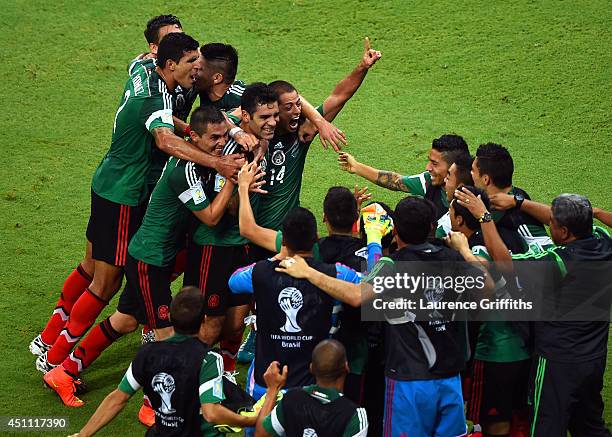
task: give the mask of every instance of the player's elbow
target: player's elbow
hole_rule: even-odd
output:
[[[219,418],[218,410],[216,407],[219,405],[215,404],[202,404],[201,409],[203,418],[206,422],[214,424],[218,424]]]
[[[362,294],[359,286],[352,283],[351,288],[349,293],[347,293],[345,303],[346,303],[351,306],[356,308],[361,306],[362,304]]]

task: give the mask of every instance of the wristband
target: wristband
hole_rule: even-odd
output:
[[[232,138],[234,138],[236,134],[240,132],[244,132],[244,130],[242,128],[238,127],[233,127],[229,132],[229,136]]]
[[[184,136],[189,136],[191,132],[191,128],[190,125],[186,125],[188,126],[184,129]]]

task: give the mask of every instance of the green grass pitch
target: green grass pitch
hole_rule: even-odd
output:
[[[319,103],[359,60],[365,35],[384,56],[370,73],[363,86],[336,121],[349,138],[349,151],[362,161],[409,175],[422,170],[432,138],[451,131],[463,135],[471,146],[494,140],[509,147],[516,161],[515,183],[529,192],[534,199],[548,202],[561,191],[587,194],[595,205],[612,210],[611,112],[612,66],[612,12],[607,1],[576,2],[550,1],[481,2],[427,1],[313,1],[183,2],[73,1],[9,0],[1,6],[0,66],[2,115],[0,143],[4,164],[0,173],[0,381],[0,416],[67,416],[75,433],[122,376],[140,340],[135,334],[112,346],[83,376],[92,390],[85,396],[86,406],[78,410],[65,409],[53,393],[44,387],[26,345],[41,330],[53,308],[63,281],[83,255],[92,173],[109,145],[112,122],[126,77],[126,62],[146,48],[142,32],[149,17],[170,12],[181,17],[185,30],[202,42],[223,41],[235,45],[241,57],[238,77],[247,81],[285,79],[293,82],[312,103]],[[359,179],[338,170],[333,152],[323,150],[317,140],[308,156],[301,199],[320,218],[322,198],[330,184],[353,186]],[[135,418],[140,399],[135,399],[101,435],[139,435],[144,431]],[[402,195],[371,186],[375,198],[394,204]],[[608,371],[604,391],[607,422],[612,422],[610,375]],[[104,313],[114,310],[115,299]]]

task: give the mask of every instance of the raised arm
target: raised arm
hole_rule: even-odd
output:
[[[219,173],[228,179],[234,178],[241,165],[239,160],[243,157],[239,154],[226,155],[220,157],[212,155],[203,151],[176,135],[173,130],[167,127],[156,127],[152,132],[156,144],[159,149],[168,154],[184,160],[195,162],[203,166],[213,168]]]
[[[593,208],[593,213],[594,217],[606,225],[612,227],[612,212],[606,211],[599,208]]]
[[[278,394],[285,383],[288,373],[288,368],[285,364],[281,374],[280,367],[280,363],[277,361],[272,361],[264,374],[264,380],[266,383],[266,390],[265,399],[257,418],[255,437],[268,437],[272,436],[265,427],[273,429],[272,419],[270,415],[275,408],[277,400]],[[279,416],[275,414],[277,421]]]
[[[343,132],[328,121],[301,95],[300,98],[302,105],[302,112],[307,119],[314,124],[319,133],[319,137],[322,144],[326,149],[330,146],[337,152],[339,152],[341,148],[341,144],[347,145],[346,136]]]
[[[355,174],[372,182],[379,186],[395,191],[401,191],[410,193],[411,191],[404,181],[404,176],[395,172],[376,169],[365,164],[359,162],[351,155],[345,152],[341,152],[338,157],[338,162],[342,170]]]
[[[239,190],[239,225],[240,235],[254,243],[270,251],[276,252],[276,231],[266,228],[260,226],[256,223],[253,211],[250,203],[249,188],[255,179],[258,167],[256,163],[251,163],[245,165],[239,173],[238,178]]]
[[[485,222],[481,222],[481,230],[485,241],[485,245],[493,261],[498,262],[508,262],[511,266],[512,258],[510,252],[498,233],[494,220],[490,220]],[[480,219],[488,212],[480,197],[475,196],[473,193],[464,187],[455,191],[455,196],[459,204],[466,207],[475,218]]]
[[[550,206],[530,200],[526,199],[519,205],[520,210],[530,215],[544,225],[549,225],[550,221],[551,211]],[[492,209],[497,210],[507,210],[517,206],[517,201],[513,195],[502,193],[497,193],[490,196],[490,201]]]
[[[323,104],[323,110],[325,119],[331,122],[343,108],[346,103],[355,93],[359,89],[369,70],[381,57],[381,52],[374,50],[370,48],[370,42],[367,36],[364,41],[364,52],[360,61],[355,69],[347,76],[338,83],[332,92],[325,100]]]

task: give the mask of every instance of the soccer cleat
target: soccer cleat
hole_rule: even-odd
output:
[[[29,349],[32,354],[36,356],[40,356],[47,352],[52,346],[47,344],[43,342],[41,335],[39,334],[38,336],[33,339],[29,345]]]
[[[250,363],[254,359],[255,351],[255,345],[256,331],[252,328],[251,328],[247,337],[243,342],[240,347],[237,356],[237,360],[239,363],[246,364]]]
[[[141,343],[143,344],[152,343],[156,341],[155,336],[155,332],[146,326],[142,328],[141,335]]]
[[[75,396],[76,389],[73,377],[68,374],[61,365],[51,370],[43,376],[43,380],[47,386],[57,393],[64,405],[71,407],[80,407],[85,404],[82,400]]]
[[[155,413],[153,409],[149,406],[143,403],[139,411],[138,416],[139,421],[145,426],[149,428],[155,424]]]
[[[54,369],[58,365],[54,365],[48,362],[47,356],[47,352],[44,352],[42,355],[38,356],[35,363],[36,367],[36,369],[45,374]]]

